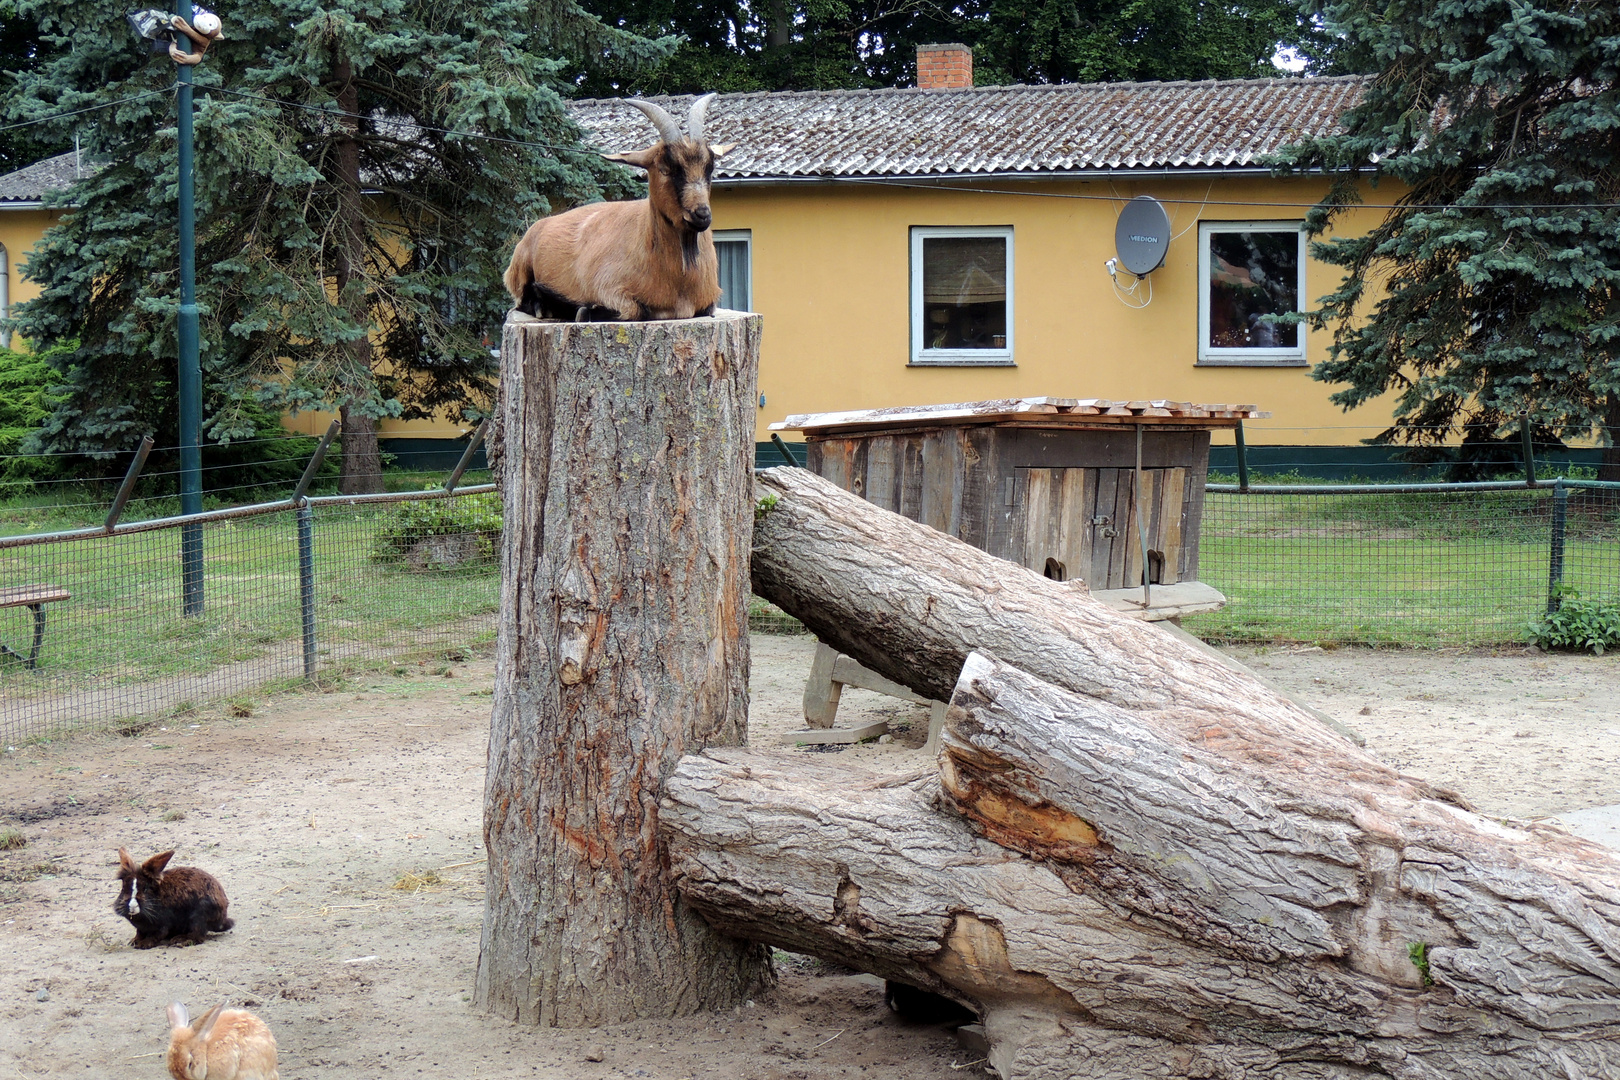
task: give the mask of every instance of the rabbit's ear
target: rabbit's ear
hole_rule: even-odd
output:
[[[201,1041],[206,1040],[210,1031],[226,1006],[227,1002],[223,1000],[220,1004],[211,1009],[205,1015],[201,1017],[192,1025],[197,1039]]]
[[[172,849],[149,858],[141,867],[141,872],[155,876],[161,874],[175,853]]]
[[[120,847],[118,852],[121,871],[125,873],[132,874],[136,872],[136,865],[132,857],[124,848]]]
[[[186,1028],[189,1024],[189,1017],[188,1012],[184,1004],[180,1002],[174,1002],[167,1007],[167,1015],[172,1028]]]

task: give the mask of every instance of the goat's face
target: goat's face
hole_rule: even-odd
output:
[[[659,130],[660,140],[648,149],[627,153],[606,155],[607,159],[647,170],[650,204],[670,225],[691,232],[703,232],[711,227],[710,188],[715,161],[732,149],[732,145],[710,145],[704,134],[704,116],[709,103],[716,95],[708,94],[694,101],[688,121],[688,133],[683,136],[675,120],[658,105],[637,99],[628,102],[642,110]]]
[[[659,142],[650,148],[629,153],[608,155],[608,159],[648,170],[649,199],[654,209],[672,225],[693,232],[701,232],[711,227],[710,189],[715,161],[731,148],[684,138],[677,142]]]

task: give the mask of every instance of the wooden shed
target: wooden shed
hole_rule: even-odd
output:
[[[1150,585],[1171,586],[1198,581],[1199,541],[1211,428],[1234,428],[1245,418],[1266,416],[1252,406],[1041,397],[792,416],[771,428],[805,433],[811,470],[874,503],[944,531],[984,550],[1061,580],[1083,580],[1097,594],[1142,589],[1144,551]],[[1224,598],[1207,589],[1160,589],[1159,618],[1217,607]]]

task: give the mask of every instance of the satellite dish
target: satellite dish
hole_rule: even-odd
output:
[[[1170,235],[1170,224],[1168,216],[1161,203],[1153,197],[1144,195],[1131,199],[1121,212],[1116,227],[1116,248],[1120,265],[1139,279],[1162,266],[1166,258]]]

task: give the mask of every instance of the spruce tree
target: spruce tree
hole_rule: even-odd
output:
[[[1331,399],[1348,409],[1395,391],[1394,422],[1376,441],[1433,444],[1457,437],[1505,436],[1527,415],[1539,433],[1568,440],[1598,439],[1607,447],[1605,472],[1620,475],[1620,207],[1620,7],[1610,0],[1335,0],[1322,13],[1350,50],[1374,58],[1380,70],[1361,103],[1345,117],[1343,133],[1290,149],[1285,169],[1326,169],[1335,177],[1329,195],[1308,214],[1307,228],[1319,237],[1362,199],[1359,181],[1387,181],[1372,190],[1393,208],[1365,235],[1340,236],[1312,245],[1316,256],[1344,270],[1343,280],[1309,317],[1312,325],[1334,329],[1330,357],[1313,371],[1314,378],[1341,385]]]
[[[487,408],[500,321],[508,303],[499,281],[515,235],[553,207],[633,192],[629,175],[586,151],[563,106],[563,72],[584,63],[625,70],[660,60],[675,47],[607,27],[570,0],[247,0],[227,11],[225,34],[196,69],[197,293],[202,315],[206,439],[225,440],[253,433],[249,404],[338,410],[344,419],[344,491],[361,492],[381,486],[374,421],[380,418]],[[89,453],[125,449],[153,428],[172,433],[178,298],[174,64],[166,54],[147,55],[126,28],[124,9],[105,0],[22,0],[22,11],[63,47],[49,63],[19,75],[9,114],[20,119],[107,104],[106,109],[42,126],[64,132],[77,123],[87,154],[105,166],[60,197],[74,211],[37,247],[25,271],[44,291],[17,311],[16,327],[35,346],[77,340],[62,369],[68,392],[40,433],[43,449]]]
[[[19,15],[17,0],[0,0],[0,97],[12,94],[13,73],[32,69],[48,61],[52,51],[50,45],[43,40],[34,21]],[[43,132],[38,125],[27,125],[0,131],[0,173],[10,172],[72,148],[71,137]]]

